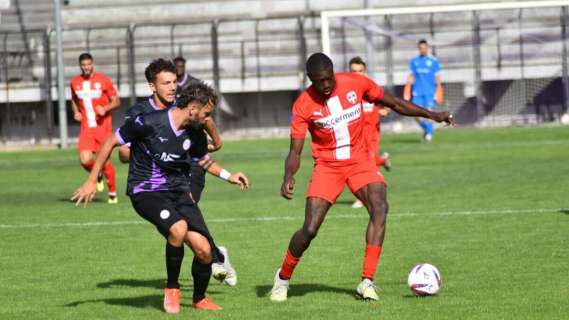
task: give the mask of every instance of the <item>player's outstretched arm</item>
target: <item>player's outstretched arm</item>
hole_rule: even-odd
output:
[[[390,108],[396,112],[403,115],[407,116],[420,117],[431,119],[437,122],[444,122],[451,125],[454,125],[454,121],[453,117],[451,113],[447,111],[439,112],[434,112],[416,105],[411,102],[407,101],[391,95],[387,93],[385,93],[382,99],[377,102]]]
[[[223,143],[222,142],[220,134],[214,121],[211,118],[206,121],[204,126],[206,131],[211,138],[212,139],[212,143],[208,143],[208,152],[213,152],[217,151],[221,148]]]
[[[285,161],[285,171],[281,188],[281,196],[288,200],[293,199],[295,181],[294,176],[300,167],[301,155],[304,144],[304,139],[291,138],[290,147],[289,153]]]
[[[249,182],[247,177],[241,172],[231,173],[225,169],[220,166],[217,162],[209,157],[205,158],[197,163],[209,173],[213,175],[229,182],[229,183],[239,185],[242,190],[246,190],[249,186]]]
[[[104,142],[100,150],[97,155],[95,162],[89,176],[82,186],[75,191],[71,199],[71,200],[76,202],[76,206],[77,206],[84,202],[85,206],[92,201],[94,197],[96,192],[96,188],[97,178],[104,165],[108,159],[112,152],[115,146],[119,144],[119,142],[114,134],[108,137]]]

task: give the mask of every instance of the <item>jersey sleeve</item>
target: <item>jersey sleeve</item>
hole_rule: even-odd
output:
[[[146,125],[142,116],[138,116],[135,118],[127,121],[119,128],[115,132],[115,136],[121,145],[127,144],[133,141],[139,140],[150,134],[152,131],[152,127]]]
[[[435,75],[439,74],[442,70],[440,65],[437,59],[434,59],[433,62],[433,74]]]
[[[73,80],[71,81],[70,82],[70,88],[72,99],[76,101],[78,100],[78,98],[75,91],[74,86]]]
[[[302,111],[302,100],[298,99],[294,104],[292,110],[291,120],[290,127],[290,137],[294,139],[304,139],[309,125],[309,121],[305,114]]]
[[[192,143],[189,152],[190,157],[192,161],[198,161],[204,159],[208,157],[208,151],[207,147],[208,143],[206,133],[201,129],[199,130],[192,130],[188,131],[188,134]]]
[[[113,84],[111,79],[109,77],[105,76],[105,89],[104,87],[105,92],[108,97],[112,97],[117,96],[117,92]]]
[[[126,122],[132,119],[134,119],[139,115],[139,111],[138,113],[137,110],[136,106],[131,106],[133,107],[128,108],[125,113],[124,117],[124,121]]]
[[[372,80],[366,77],[365,78],[365,82],[363,82],[364,88],[364,100],[369,101],[374,103],[382,99],[385,93],[383,89]]]

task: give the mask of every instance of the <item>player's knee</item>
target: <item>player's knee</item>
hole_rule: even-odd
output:
[[[187,225],[185,221],[182,220],[177,222],[173,225],[172,226],[169,231],[169,239],[170,241],[175,243],[176,244],[183,243],[185,237],[188,230]]]
[[[211,249],[210,245],[208,243],[194,247],[195,258],[196,257],[200,263],[204,264],[208,264],[212,262],[212,258]]]
[[[306,237],[310,240],[314,239],[317,235],[318,231],[318,227],[310,225],[308,226],[304,226],[302,230]]]

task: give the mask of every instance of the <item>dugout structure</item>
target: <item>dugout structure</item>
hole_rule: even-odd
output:
[[[431,45],[432,52],[439,60],[443,68],[442,76],[446,99],[444,106],[456,114],[459,123],[484,126],[555,121],[567,110],[569,104],[568,53],[569,3],[565,1],[519,1],[436,6],[426,6],[353,10],[325,11],[321,13],[321,34],[323,51],[331,56],[337,69],[347,69],[350,57],[361,55],[368,64],[368,71],[375,80],[400,96],[409,72],[408,61],[418,54],[417,43],[419,39],[427,39]],[[397,120],[397,115],[392,115],[386,121]]]

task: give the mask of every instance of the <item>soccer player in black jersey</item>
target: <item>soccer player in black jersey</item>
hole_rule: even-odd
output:
[[[179,73],[185,69],[185,60],[174,60],[175,64],[168,60],[159,58],[152,61],[145,70],[145,76],[149,84],[149,88],[153,94],[149,97],[139,102],[127,110],[125,114],[125,121],[136,118],[136,116],[170,108],[175,104],[176,96],[180,93],[182,89],[176,77],[180,78]],[[237,285],[237,274],[230,262],[227,249],[220,245],[219,250],[223,254],[215,256],[212,266],[212,274],[214,278],[222,283],[232,286]],[[191,129],[194,139],[206,143],[209,152],[214,152],[220,149],[222,145],[221,139],[218,131],[212,118],[207,118],[203,128]],[[191,167],[191,175],[190,184],[192,196],[196,202],[199,202],[203,190],[205,186],[205,174],[206,170],[195,161],[193,161]],[[122,163],[128,163],[130,159],[130,149],[128,144],[119,148],[119,157]],[[213,140],[209,143],[204,129],[210,135]],[[190,82],[187,81],[183,84],[186,89]],[[192,82],[200,81],[198,79],[191,77]],[[183,61],[183,65],[179,64]]]
[[[200,128],[211,115],[217,101],[217,97],[212,88],[201,82],[195,82],[183,91],[175,106],[167,110],[141,115],[128,121],[105,141],[88,179],[83,185],[74,192],[72,199],[78,204],[90,202],[95,197],[97,177],[102,167],[116,146],[131,142],[131,157],[129,169],[127,192],[134,208],[140,216],[155,225],[159,232],[167,239],[166,250],[166,266],[168,279],[164,297],[164,308],[167,313],[180,313],[180,304],[179,275],[184,254],[183,243],[187,243],[195,254],[192,266],[192,275],[194,280],[193,307],[201,309],[216,310],[222,309],[205,295],[211,273],[211,265],[214,255],[219,254],[215,250],[215,245],[199,209],[191,194],[189,176],[191,161],[197,161],[207,169],[213,168],[219,176],[244,189],[248,187],[248,180],[242,172],[231,174],[215,163],[208,155],[206,145],[193,140],[189,128]]]

